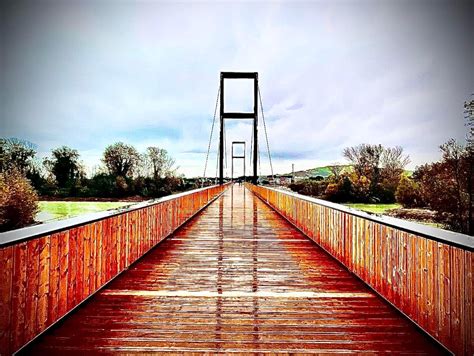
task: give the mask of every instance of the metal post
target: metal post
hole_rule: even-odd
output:
[[[258,176],[257,170],[258,156],[258,73],[256,73],[254,80],[254,117],[253,136],[254,140],[253,147],[254,150],[253,155],[253,178],[252,180],[254,184],[257,184]]]
[[[223,116],[224,110],[224,77],[221,72],[220,79],[220,129],[219,152],[219,183],[221,186],[224,182],[224,166],[223,168],[224,162],[224,114]]]

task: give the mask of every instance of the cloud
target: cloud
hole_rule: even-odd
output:
[[[344,147],[364,142],[403,146],[412,157],[413,165],[439,158],[438,145],[451,137],[463,139],[465,131],[462,115],[462,103],[474,90],[472,28],[469,17],[473,3],[455,5],[447,2],[360,2],[356,4],[339,2],[291,3],[180,4],[156,2],[132,3],[84,2],[69,3],[20,3],[8,6],[1,30],[5,39],[0,96],[2,104],[2,135],[19,137],[36,143],[41,156],[64,143],[78,149],[89,166],[100,164],[101,153],[107,144],[122,140],[142,150],[151,145],[165,147],[176,159],[181,171],[188,175],[202,174],[216,100],[219,72],[223,70],[258,71],[274,169],[288,172],[292,162],[302,168],[342,161],[341,152]],[[250,158],[251,122],[226,122],[227,146],[233,140],[245,140]],[[228,104],[246,111],[249,106],[249,88],[243,83],[228,91]],[[259,122],[259,136],[262,173],[269,173],[263,122]],[[211,147],[210,166],[215,166],[218,138],[216,125]]]

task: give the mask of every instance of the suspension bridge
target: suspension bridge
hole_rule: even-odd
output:
[[[99,213],[26,228],[0,234],[0,351],[2,355],[17,354],[152,353],[240,353],[244,354],[283,353],[351,353],[446,354],[473,355],[473,245],[472,237],[409,222],[366,214],[346,207],[258,184],[258,106],[262,107],[257,73],[224,73],[221,77],[204,172],[205,177],[218,105],[220,101],[220,119],[217,184],[119,210]],[[251,181],[242,186],[227,182],[224,176],[225,134],[224,120],[237,118],[253,120]],[[226,113],[223,103],[225,78],[254,80],[254,111],[246,113]]]

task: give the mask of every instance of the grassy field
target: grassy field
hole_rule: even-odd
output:
[[[132,204],[128,202],[82,202],[60,201],[39,201],[39,207],[40,209],[35,219],[37,222],[45,222],[53,220],[62,219],[95,212],[118,208]]]
[[[383,214],[388,210],[398,208],[402,207],[401,206],[400,204],[365,204],[352,203],[348,204],[343,204],[349,207],[364,211],[366,212],[379,214]]]

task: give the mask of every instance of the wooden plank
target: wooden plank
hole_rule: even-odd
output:
[[[61,257],[60,252],[60,242],[61,236],[58,232],[58,234],[53,234],[50,238],[50,257],[49,280],[48,310],[47,326],[51,325],[55,321],[58,319],[59,311],[59,294],[60,288],[59,284],[60,278],[60,261]]]
[[[12,324],[11,325],[11,347],[10,352],[17,349],[26,342],[25,329],[26,331],[26,309],[27,279],[28,281],[27,271],[28,255],[27,246],[28,242],[25,242],[14,245],[14,262],[12,298],[11,317]],[[8,315],[1,311],[0,315]]]
[[[48,323],[48,306],[49,294],[50,260],[50,236],[46,236],[38,239],[39,251],[39,275],[38,298],[38,310],[36,323],[37,323],[36,329],[38,333],[43,330],[47,327]]]
[[[438,338],[437,321],[437,316],[435,311],[436,299],[436,294],[439,288],[438,271],[437,242],[430,240],[425,239],[426,243],[426,254],[427,252],[426,266],[427,270],[425,271],[426,279],[427,290],[426,297],[426,330],[432,335]]]
[[[449,246],[438,242],[438,261],[439,287],[438,291],[439,293],[437,309],[439,310],[438,315],[438,329],[439,339],[443,344],[447,345],[451,339],[451,266],[451,258]]]
[[[91,256],[91,243],[90,224],[81,227],[80,229],[82,238],[81,241],[83,242],[82,259],[83,263],[82,267],[83,275],[81,287],[82,286],[80,301],[90,295],[90,279],[91,275],[90,266],[91,260],[90,262]]]
[[[90,244],[90,253],[89,276],[89,288],[90,294],[94,293],[97,289],[97,280],[96,282],[97,274],[97,238],[96,223],[89,224]]]
[[[70,235],[69,231],[65,231],[58,235],[59,247],[59,282],[58,305],[58,317],[62,317],[68,310],[68,291],[69,285],[68,281],[69,269],[70,268],[69,264],[70,252],[69,254]]]
[[[12,305],[13,273],[13,249],[10,245],[9,247],[0,248],[0,354],[7,354],[11,352],[11,342],[10,342],[12,327],[12,322],[11,318],[12,312]]]
[[[399,263],[398,261],[399,267],[399,293],[400,297],[399,306],[400,310],[406,312],[409,306],[408,289],[407,263],[408,258],[407,253],[407,242],[408,234],[405,232],[400,232],[399,235]]]
[[[454,353],[459,354],[463,353],[464,349],[465,332],[464,317],[464,298],[465,294],[464,281],[465,276],[464,261],[464,251],[461,250],[455,247],[450,247],[451,267],[450,273],[451,283],[451,338],[450,343],[451,349]]]
[[[27,341],[31,340],[37,333],[38,292],[39,284],[39,260],[40,256],[39,249],[39,239],[34,239],[27,242],[27,274],[25,310],[25,336],[24,340]]]
[[[67,300],[67,310],[70,310],[79,303],[77,298],[78,292],[78,257],[79,253],[78,251],[79,247],[78,240],[80,238],[78,235],[78,229],[74,228],[69,231],[68,266],[68,277]]]
[[[109,241],[110,247],[109,251],[110,259],[109,261],[110,265],[110,277],[114,277],[119,271],[119,266],[117,262],[119,254],[119,244],[120,242],[117,235],[119,230],[117,225],[117,221],[118,220],[114,219],[109,222],[111,223],[110,232],[111,232]]]
[[[464,302],[465,308],[464,313],[465,321],[464,319],[465,331],[465,341],[464,350],[467,355],[474,355],[474,312],[473,301],[474,296],[473,292],[474,288],[474,253],[468,251],[464,251],[465,280],[465,295]]]

